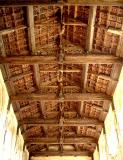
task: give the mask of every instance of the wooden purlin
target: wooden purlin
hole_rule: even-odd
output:
[[[80,117],[84,116],[82,115],[84,107],[84,103],[85,102],[81,101],[80,106],[78,110],[78,113]],[[80,126],[81,128],[80,124],[77,128],[77,132],[76,130],[77,134],[80,134]],[[96,125],[98,124],[97,122]],[[91,120],[92,120],[92,119],[91,118]],[[98,122],[99,122],[99,121],[98,120]],[[88,124],[89,124],[89,123],[88,122]]]
[[[116,53],[117,56],[123,57],[123,46],[122,48],[123,40],[123,21],[122,24],[121,30],[117,30],[119,31],[115,30],[115,34],[121,35],[120,36],[119,41]],[[110,29],[110,31],[111,31],[111,30]]]
[[[77,16],[77,13],[78,7],[75,5],[74,18],[75,20]],[[74,42],[75,32],[75,28],[76,26],[74,24],[73,29],[73,40]]]
[[[88,68],[89,64],[84,64],[83,66],[82,79],[83,84],[82,89],[83,92],[86,92],[86,85],[88,72]]]
[[[34,73],[36,85],[37,89],[40,89],[40,75],[39,64],[34,64],[33,69],[34,67]]]
[[[59,122],[60,126],[59,130],[60,132],[60,151],[63,152],[63,145],[64,133],[63,122],[64,124],[64,119],[63,115],[64,109],[63,103],[61,101],[59,108],[60,106],[60,118]]]
[[[62,71],[65,73],[70,73],[74,72],[78,73],[81,72],[81,69],[66,69]],[[45,72],[52,72],[50,73],[58,72],[58,70],[56,69],[49,69],[45,70],[41,70],[39,71],[40,73]]]
[[[123,30],[121,29],[116,29],[109,27],[107,30],[107,32],[118,35],[122,35],[123,34]]]
[[[45,119],[45,103],[41,101],[40,104],[40,111],[42,114],[43,119]],[[48,137],[47,132],[47,125],[44,125],[43,128],[44,133],[46,137]],[[46,144],[46,147],[48,151],[48,144]],[[45,120],[44,121],[45,123]]]
[[[31,52],[32,50],[32,55],[36,55],[34,53],[36,48],[35,43],[35,35],[34,24],[34,20],[33,7],[34,6],[31,5],[27,6],[27,20],[29,29],[28,27],[29,42],[29,47]]]
[[[6,57],[6,53],[4,44],[2,36],[2,34],[0,34],[0,53],[1,51],[0,56]]]
[[[86,50],[87,52],[91,52],[92,50],[93,41],[94,35],[94,26],[96,18],[96,14],[97,6],[90,6],[90,8],[88,22],[87,36],[86,43]]]
[[[9,29],[6,29],[0,30],[0,35],[3,35],[11,33],[22,29],[26,29],[28,27],[24,25],[23,26]]]
[[[72,26],[70,25],[76,26],[80,26],[87,27],[87,24],[85,23],[80,22],[73,19],[71,19],[67,22],[63,22],[63,25],[68,26]],[[76,7],[77,7],[77,6],[76,5]]]
[[[15,81],[22,78],[26,76],[33,75],[33,72],[29,71],[27,72],[23,72],[25,73],[18,74],[14,76],[10,76],[6,81],[7,82],[11,81]]]
[[[31,52],[32,57],[33,56],[36,55],[35,50],[36,50],[35,35],[34,20],[34,14],[33,5],[29,5],[31,6],[27,6],[27,22],[29,27],[28,28],[29,43],[29,48]],[[40,89],[40,73],[39,66],[38,64],[34,64],[33,66],[35,79],[36,87],[38,89]]]

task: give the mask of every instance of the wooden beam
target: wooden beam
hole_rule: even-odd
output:
[[[78,8],[76,4],[75,6],[74,9],[75,7],[74,15],[74,19],[78,18],[77,17],[77,12]],[[74,41],[75,38],[75,33],[76,25],[74,25],[73,28],[73,43],[75,40]],[[68,34],[68,33],[67,32],[67,34]]]
[[[80,90],[80,87],[78,86],[63,86],[63,89],[75,89]],[[46,86],[47,85],[44,86],[42,85],[39,87],[43,88],[56,89],[58,89],[59,86],[50,86],[52,85]]]
[[[82,71],[83,70],[79,69],[66,69],[62,71],[65,73],[73,73],[71,72],[75,73],[73,72],[78,73]],[[53,72],[58,72],[60,70],[56,69],[48,69],[46,70],[40,70],[40,73],[48,72],[55,73]]]
[[[23,25],[23,26],[15,28],[6,29],[2,30],[0,30],[0,35],[3,35],[11,33],[19,30],[27,28],[27,26]]]
[[[107,100],[111,100],[111,97],[102,93],[79,93],[81,94],[77,93],[73,93],[75,94],[64,94],[64,101],[84,101],[88,100],[92,101],[95,100],[93,101]],[[14,96],[11,96],[11,100],[14,101],[60,101],[61,99],[57,97],[57,94],[46,94],[42,95],[39,93],[29,93],[31,94],[27,93],[29,94],[18,94]]]
[[[89,64],[84,64],[86,65],[83,65],[82,78],[83,85],[82,88],[83,92],[86,92],[86,86],[87,80],[88,70]]]
[[[123,62],[122,58],[116,57],[117,56],[107,55],[96,55],[92,54],[92,55],[75,56],[65,56],[65,61],[64,59],[63,63],[68,64],[84,64],[88,63],[95,64],[106,64],[119,63],[123,64]],[[33,64],[37,63],[42,64],[56,64],[60,63],[58,62],[56,57],[54,56],[17,56],[19,57],[15,56],[17,57],[0,57],[0,64],[6,63],[13,64]]]
[[[35,43],[35,37],[34,22],[34,18],[33,9],[33,5],[29,5],[28,7],[27,5],[27,17],[28,25],[29,29],[28,30],[29,34],[28,32],[29,36],[29,46],[30,50],[34,53],[36,48]]]
[[[4,0],[0,1],[0,5],[1,7],[8,6],[20,6],[35,5],[43,5],[41,6],[45,5],[43,6],[51,5],[55,5],[59,6],[64,5],[79,5],[86,6],[84,5],[88,6],[97,5],[101,6],[99,5],[104,6],[122,6],[123,4],[123,0],[115,0],[117,1],[112,0],[108,1],[102,0],[87,0],[89,1],[85,0],[81,0],[77,1],[76,0],[58,1],[57,2],[54,0],[53,1],[49,0],[45,1],[47,0],[38,1],[40,0],[34,0],[36,1],[31,0],[25,1],[27,0],[18,0],[20,1],[16,0],[15,1],[11,0],[7,0],[3,1]]]
[[[122,57],[123,57],[123,46],[122,48],[123,42],[123,33],[120,37],[119,42],[117,48],[116,55]]]
[[[122,48],[123,42],[123,22],[122,20],[122,26],[121,27],[122,35],[120,31],[120,33],[119,42],[117,47],[116,54],[118,56],[123,57],[123,46]]]
[[[60,151],[49,151],[43,152],[44,151],[40,152],[32,152],[30,153],[31,157],[35,157],[50,156],[90,156],[93,154],[89,151],[62,151],[64,152]]]
[[[38,126],[36,125],[41,126],[50,126],[48,125],[52,126],[92,126],[103,125],[103,122],[101,122],[98,120],[92,118],[76,119],[71,119],[67,120],[69,119],[64,119],[63,123],[62,125],[60,124],[58,119],[52,119],[54,120],[50,119],[51,120],[43,119],[39,119],[33,118],[29,119],[30,118],[19,121],[19,125],[22,126],[20,125],[25,125],[25,124],[27,125]]]
[[[122,59],[114,56],[112,56],[108,55],[110,56],[102,55],[97,55],[91,54],[93,55],[78,56],[66,56],[65,58],[65,62],[63,63],[72,64],[70,63],[84,64],[88,63],[97,64],[105,64],[110,63],[108,64],[112,63],[110,64],[115,63],[123,63],[123,61],[121,60]]]
[[[1,50],[0,56],[6,57],[6,52],[3,40],[2,34],[0,34],[0,52]]]
[[[66,22],[63,22],[63,25],[67,25],[67,26],[71,25],[76,26],[80,26],[87,27],[87,24],[82,22],[75,19],[68,18]],[[76,8],[78,7],[76,6],[75,6]],[[76,18],[75,15],[74,18]]]
[[[40,104],[40,111],[43,117],[44,119],[45,117],[45,113],[46,115],[45,108],[45,102],[41,101]]]
[[[94,35],[94,27],[95,23],[96,15],[97,6],[91,6],[89,12],[88,27],[87,33],[86,46],[86,50],[89,52],[93,51],[92,50],[93,41]]]
[[[122,35],[123,34],[123,30],[117,29],[116,29],[109,27],[107,31],[108,32],[118,35]]]
[[[80,22],[75,22],[77,21],[73,22],[63,22],[63,25],[69,26],[73,25],[74,26],[82,26],[87,27],[87,24]]]
[[[41,138],[37,138],[33,137],[35,138],[26,138],[25,140],[25,144],[59,144],[60,143],[60,139],[56,138],[57,137],[43,138],[45,137]],[[84,144],[87,143],[85,144],[89,143],[93,143],[94,144],[98,141],[96,139],[88,137],[76,138],[72,137],[74,138],[64,138],[63,140],[63,144]]]
[[[31,5],[27,7],[27,19],[29,28],[28,32],[29,38],[29,46],[31,53],[31,55],[36,55],[35,49],[36,50],[35,35],[34,20],[33,6]],[[40,89],[40,75],[39,64],[34,64],[33,68],[34,70],[35,81],[37,89]]]
[[[6,81],[15,81],[22,78],[26,76],[33,75],[33,72],[29,71],[30,72],[26,72],[19,74],[16,75],[8,78]]]
[[[34,64],[33,68],[34,70],[35,81],[37,89],[40,89],[40,73],[39,64]]]
[[[57,89],[58,87],[59,86],[49,85],[45,86],[47,85],[41,85],[40,88],[48,88]],[[78,86],[63,86],[63,89],[78,89],[79,91],[80,87]]]

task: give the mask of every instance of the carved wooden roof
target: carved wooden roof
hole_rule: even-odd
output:
[[[91,156],[94,151],[103,126],[103,123],[107,114],[118,79],[122,65],[121,53],[122,49],[121,40],[122,42],[123,14],[123,7],[101,6],[65,5],[46,5],[42,6],[36,5],[29,5],[31,6],[0,7],[0,61],[4,75],[6,85],[8,89],[15,113],[17,117],[22,134],[26,145],[29,151],[31,156],[70,155],[86,155]]]

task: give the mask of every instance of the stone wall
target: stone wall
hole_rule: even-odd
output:
[[[120,75],[119,80],[119,81],[114,94],[113,97],[112,103],[110,105],[109,111],[105,121],[103,129],[95,151],[93,155],[94,160],[123,160],[123,67]]]
[[[29,158],[29,154],[26,148],[25,146],[24,148],[24,141],[20,131],[18,128],[18,124],[14,113],[12,105],[10,102],[6,87],[2,76],[1,69],[0,72],[0,159],[7,160],[28,160]]]

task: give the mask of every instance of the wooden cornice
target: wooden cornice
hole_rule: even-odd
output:
[[[92,126],[103,125],[103,122],[100,121],[92,118],[87,118],[79,119],[81,118],[77,119],[77,118],[75,119],[64,119],[63,122],[62,126]],[[30,119],[25,119],[20,121],[19,123],[20,127],[21,125],[25,125],[26,123],[26,125],[37,126],[61,126],[61,124],[60,124],[58,119],[52,119],[48,120],[44,119],[39,119],[34,118]]]
[[[63,94],[65,95],[61,98],[58,97],[57,94],[45,94],[43,95],[39,93],[29,93],[27,94],[18,94],[14,96],[11,96],[11,100],[14,101],[62,101],[60,100],[69,101],[84,101],[88,100],[86,101],[90,100],[88,101],[96,100],[94,101],[110,100],[113,98],[105,94],[101,93],[79,93],[81,94],[77,93],[69,94]]]
[[[43,151],[45,152],[41,151],[43,152],[32,152],[30,153],[31,157],[38,157],[42,156],[40,157],[45,156],[90,156],[93,154],[89,151],[62,151],[64,152],[60,151],[54,151],[56,152],[52,151]]]
[[[115,56],[109,55],[97,55],[93,54],[91,55],[75,56],[65,56],[65,59],[63,61],[64,64],[84,64],[88,63],[95,64],[104,64],[121,63],[122,65],[123,61],[122,58],[120,58]],[[37,63],[42,64],[59,64],[59,62],[55,56],[19,56],[17,57],[0,57],[0,64],[8,63],[9,64],[33,64]]]
[[[60,143],[60,139],[59,139],[55,137],[43,138],[45,137],[39,138],[34,138],[36,137],[32,138],[26,138],[25,140],[25,144],[59,144]],[[94,144],[98,141],[94,138],[88,137],[77,138],[71,137],[73,138],[64,138],[63,140],[63,144],[83,144],[87,143],[85,144],[89,143],[90,145],[90,143]]]

